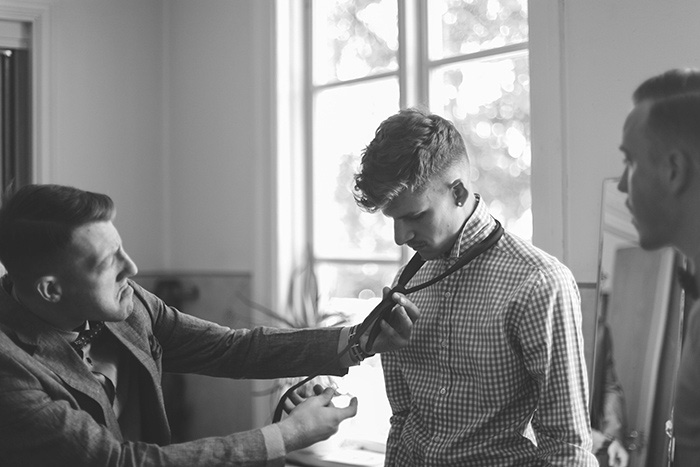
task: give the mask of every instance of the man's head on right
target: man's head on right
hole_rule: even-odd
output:
[[[69,244],[76,229],[92,222],[111,221],[116,213],[113,202],[109,196],[90,192],[67,186],[46,184],[48,185],[29,185],[7,193],[0,209],[0,261],[15,283],[30,283],[38,277],[47,273],[49,269],[59,258]]]
[[[628,194],[627,205],[633,216],[633,221],[639,233],[641,247],[652,249],[671,244],[679,246],[679,237],[683,236],[682,226],[688,214],[684,209],[690,199],[691,186],[698,183],[700,166],[700,70],[674,69],[653,77],[643,82],[633,93],[634,106],[625,123],[621,148],[625,156],[625,168],[618,187],[621,191]]]

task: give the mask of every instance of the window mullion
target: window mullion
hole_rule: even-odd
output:
[[[309,257],[315,264],[314,241],[314,211],[313,206],[314,186],[313,182],[314,166],[313,162],[314,150],[313,128],[315,115],[314,106],[316,98],[316,91],[313,84],[313,23],[312,0],[304,0],[303,22],[304,48],[304,68],[305,76],[303,80],[304,103],[303,112],[305,124],[302,145],[303,151],[305,180],[303,180],[304,192],[304,206],[305,210],[304,221],[304,234]]]
[[[426,7],[425,0],[405,0],[398,3],[399,24],[399,72],[400,96],[400,107],[405,108],[420,105],[427,105],[428,88],[427,75],[427,37],[424,26],[426,21],[424,12]]]

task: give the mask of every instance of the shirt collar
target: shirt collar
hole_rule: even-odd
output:
[[[455,243],[451,249],[448,257],[453,259],[457,258],[465,251],[472,246],[480,242],[486,238],[496,226],[495,221],[488,211],[485,202],[481,199],[480,195],[476,194],[476,206],[472,214],[465,223]]]

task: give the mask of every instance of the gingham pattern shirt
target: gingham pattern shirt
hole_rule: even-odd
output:
[[[598,466],[591,450],[587,379],[581,330],[580,298],[577,286],[570,271],[553,257],[506,232],[495,246],[449,277],[409,297],[422,312],[414,327],[410,345],[399,351],[382,354],[387,393],[393,413],[387,446],[386,465],[399,467],[448,466]],[[427,261],[407,286],[420,284],[448,269],[466,249],[484,239],[496,227],[483,202],[479,202],[447,258]]]

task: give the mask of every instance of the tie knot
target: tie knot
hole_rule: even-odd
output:
[[[72,347],[77,351],[79,351],[89,344],[101,333],[105,326],[104,322],[89,322],[90,328],[86,330],[80,331],[77,339],[71,343]]]
[[[678,267],[677,274],[679,282],[681,286],[688,295],[694,300],[698,299],[699,294],[696,280],[694,275],[686,269]]]

